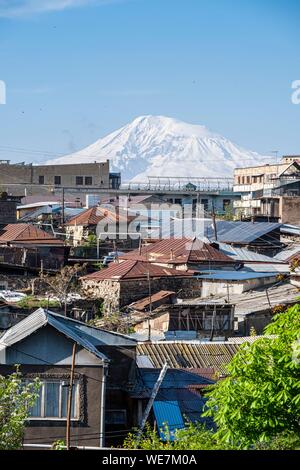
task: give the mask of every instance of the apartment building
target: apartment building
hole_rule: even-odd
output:
[[[296,224],[300,224],[300,156],[284,156],[280,163],[272,164],[267,164],[254,167],[239,168],[234,171],[234,191],[241,193],[241,199],[234,202],[235,211],[239,214],[241,218],[249,218],[254,217],[259,220]]]
[[[22,163],[16,164],[12,164],[7,159],[0,161],[0,187],[9,194],[24,195],[31,195],[55,192],[64,187],[69,191],[75,190],[108,189],[117,189],[120,184],[120,174],[110,173],[110,169],[109,160],[104,162],[58,165],[35,165]]]

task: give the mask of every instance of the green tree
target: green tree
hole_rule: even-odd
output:
[[[30,407],[32,407],[38,395],[38,392],[40,385],[38,380],[28,384],[23,383],[22,376],[18,369],[17,369],[15,373],[5,377],[0,374],[0,450],[10,450],[19,449],[21,446],[24,434],[25,426],[25,422],[29,415]]]
[[[257,444],[257,442],[263,443],[272,442],[287,433],[291,433],[298,442],[300,434],[300,355],[299,351],[300,331],[300,305],[298,304],[275,316],[272,323],[265,330],[265,334],[277,336],[273,338],[262,338],[251,344],[247,343],[243,345],[228,366],[229,376],[215,385],[210,393],[205,415],[213,417],[218,429],[216,435],[220,442],[232,444],[242,448],[248,448]]]

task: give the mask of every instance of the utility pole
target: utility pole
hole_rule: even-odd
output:
[[[75,365],[76,347],[76,343],[74,343],[73,348],[72,357],[72,361],[70,379],[68,398],[67,416],[66,435],[66,444],[67,450],[70,450],[70,427],[71,421],[72,401],[73,393],[74,373]]]
[[[215,237],[215,241],[218,241],[217,230],[216,220],[215,207],[213,202],[212,210],[212,214],[213,226]]]
[[[141,423],[140,428],[137,434],[137,445],[139,442],[141,437],[150,412],[158,392],[161,385],[167,372],[168,366],[168,362],[166,361],[163,367],[160,372],[159,376],[156,383],[155,384],[146,408],[144,412],[143,418]]]
[[[148,327],[148,340],[150,343],[151,339],[151,326],[152,308],[152,299],[151,284],[150,273],[148,270],[147,275],[148,282],[149,298],[149,310]]]

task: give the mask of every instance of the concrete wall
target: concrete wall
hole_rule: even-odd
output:
[[[279,220],[283,223],[287,223],[291,224],[300,225],[300,196],[284,196],[280,198],[280,206],[279,213],[280,211],[281,220]]]
[[[75,380],[79,380],[80,394],[80,420],[71,420],[71,445],[82,445],[99,446],[100,419],[101,407],[101,383],[103,371],[102,367],[76,366],[75,375]],[[65,441],[66,435],[66,419],[42,419],[34,420],[34,419],[27,422],[25,433],[24,443],[52,444],[54,441],[61,440]],[[70,374],[70,366],[61,367],[50,365],[22,365],[20,370],[25,378],[33,379],[35,377],[51,379],[69,380]],[[0,365],[0,374],[6,375],[13,372],[13,367]]]
[[[1,164],[0,171],[0,185],[1,191],[5,191],[9,194],[23,195],[26,191],[28,195],[53,193],[55,187],[71,187],[79,189],[89,189],[96,188],[109,189],[110,185],[109,176],[109,161],[104,162],[68,165],[51,165],[47,166],[43,165],[38,166],[28,165],[19,165]],[[83,185],[76,185],[76,176],[83,176]],[[85,177],[92,177],[92,185],[87,185],[85,181]],[[61,185],[55,184],[55,176],[61,176]],[[39,176],[44,176],[44,184],[49,186],[42,186],[39,182]]]
[[[240,294],[247,291],[268,285],[273,284],[276,280],[276,276],[272,277],[253,279],[245,280],[241,281],[207,280],[203,279],[202,290],[202,297],[207,297],[215,295],[225,295]]]

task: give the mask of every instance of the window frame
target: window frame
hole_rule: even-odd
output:
[[[44,185],[45,183],[45,176],[43,175],[39,175],[38,177],[38,181],[39,185]]]
[[[41,402],[40,406],[41,416],[28,416],[28,421],[58,421],[63,422],[67,420],[67,416],[62,416],[62,390],[64,387],[69,388],[69,379],[49,377],[45,378],[40,378],[41,386]],[[58,404],[59,416],[46,416],[46,383],[59,383],[59,402]],[[70,420],[76,422],[81,421],[80,404],[80,381],[76,379],[74,381],[75,390],[75,394],[73,390],[73,396],[75,400],[74,407],[74,418],[72,415]],[[33,379],[26,379],[24,383],[32,383]],[[64,382],[67,385],[63,385]]]
[[[87,186],[93,186],[93,177],[91,176],[85,176],[84,179],[84,185]],[[87,183],[87,180],[90,180],[90,183]]]
[[[127,411],[124,407],[123,409],[117,408],[119,409],[107,409],[105,415],[105,424],[108,426],[125,426],[127,423]],[[124,422],[120,423],[116,423],[108,421],[108,414],[111,413],[115,413],[117,412],[122,413],[124,417]]]
[[[54,184],[58,186],[60,186],[62,184],[61,181],[62,177],[61,179],[61,175],[55,175],[54,178]],[[59,182],[56,181],[57,177],[59,180]]]
[[[77,175],[76,177],[75,175],[75,180],[76,186],[83,186],[84,184],[84,177],[79,175]],[[80,183],[79,184],[78,179],[81,179],[82,182]]]

